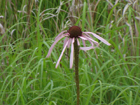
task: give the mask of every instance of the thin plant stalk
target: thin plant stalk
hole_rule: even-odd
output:
[[[74,45],[74,49],[75,63],[75,78],[77,90],[77,105],[79,105],[80,100],[80,96],[79,85],[79,75],[78,70],[79,64],[78,66],[79,60],[79,47],[77,43],[77,40],[75,39]]]

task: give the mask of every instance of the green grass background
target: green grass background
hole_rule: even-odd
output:
[[[45,58],[51,45],[54,41],[54,39],[60,32],[69,28],[71,24],[69,14],[73,5],[71,0],[32,0],[0,0],[0,16],[4,16],[4,18],[0,18],[0,22],[4,28],[0,30],[0,101],[0,105],[76,105],[76,91],[74,69],[69,69],[69,59],[70,51],[65,51],[59,67],[56,70],[55,66],[63,47],[63,42],[61,41],[55,46],[50,58]],[[80,0],[80,10],[75,18],[76,22],[75,24],[81,27],[83,31],[90,31],[98,34],[110,42],[112,46],[107,46],[100,42],[100,47],[86,52],[80,51],[79,60],[80,96],[80,105],[140,105],[140,33],[140,1],[136,0]],[[1,30],[5,30],[5,34],[1,34]]]

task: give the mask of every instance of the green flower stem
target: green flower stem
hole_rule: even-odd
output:
[[[77,105],[79,105],[80,99],[79,85],[79,78],[78,69],[79,65],[78,67],[79,59],[79,47],[77,43],[77,40],[75,39],[74,45],[74,49],[75,63],[75,78],[77,90]]]

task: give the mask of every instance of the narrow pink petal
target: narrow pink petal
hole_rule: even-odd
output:
[[[88,40],[83,36],[79,36],[81,39],[86,40]]]
[[[82,40],[84,47],[86,47],[85,40]]]
[[[95,47],[91,46],[89,47],[80,47],[80,50],[82,50],[86,51],[91,49],[95,49]]]
[[[73,38],[69,38],[68,44],[67,46],[69,49],[72,39]]]
[[[79,47],[80,45],[80,43],[77,37],[77,43]]]
[[[64,37],[66,36],[60,36],[62,37],[58,37],[51,46],[46,57],[46,58],[50,56],[51,53],[53,48],[58,41]]]
[[[68,40],[68,37],[66,37],[64,41],[63,48],[64,46]]]
[[[65,50],[68,43],[68,41],[67,41],[64,47],[58,60],[56,64],[56,68],[57,68],[60,61]]]
[[[85,36],[88,40],[89,41],[91,42],[92,41],[98,48],[99,44],[99,43],[91,38],[90,38],[86,36]]]
[[[94,42],[95,45],[96,43],[96,46],[99,46],[99,43],[91,38],[92,37],[84,36],[85,35],[79,37],[83,40],[86,40]]]
[[[72,68],[73,64],[73,57],[74,53],[73,55],[74,51],[74,44],[73,46],[75,39],[73,38],[71,42],[71,48],[70,61],[70,68]]]
[[[96,47],[95,48],[93,42],[91,40],[88,41],[91,43],[91,46],[90,47],[80,47],[80,50],[84,50],[84,51],[90,50],[90,49],[95,49]],[[84,40],[81,40],[84,41]],[[97,46],[97,47],[99,47]]]
[[[64,31],[63,31],[56,36],[55,40],[66,32],[68,31],[66,30]]]
[[[98,39],[107,45],[110,46],[111,44],[101,37],[94,33],[90,32],[82,32],[86,34],[91,34]]]
[[[85,40],[82,40],[84,47],[86,47]],[[82,34],[82,36],[83,36],[83,35]]]

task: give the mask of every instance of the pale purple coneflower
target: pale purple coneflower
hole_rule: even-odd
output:
[[[79,47],[80,46],[79,39],[81,39],[83,43],[83,46],[85,47],[80,47],[80,50],[84,50],[84,51],[92,49],[94,49],[99,46],[99,43],[93,39],[90,35],[91,35],[96,38],[98,39],[105,44],[109,46],[110,44],[111,46],[111,44],[101,37],[96,34],[92,32],[82,32],[80,27],[76,26],[72,26],[72,28],[71,26],[67,32],[67,30],[63,31],[59,34],[58,35],[55,39],[54,43],[52,44],[46,57],[49,57],[51,53],[53,48],[59,40],[60,40],[65,37],[67,37],[64,40],[64,44],[63,49],[59,58],[56,64],[56,68],[57,68],[59,63],[66,48],[66,47],[70,47],[71,44],[71,48],[70,61],[70,68],[72,68],[73,64],[74,48],[74,43],[77,39],[77,43]],[[90,47],[86,47],[85,42],[85,41],[89,41],[91,44],[91,46]]]

